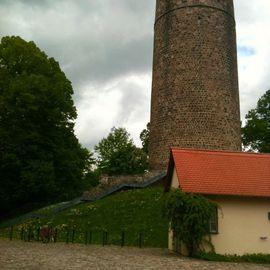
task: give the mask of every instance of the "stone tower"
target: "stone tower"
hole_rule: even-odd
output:
[[[190,148],[229,150],[241,151],[240,116],[237,65],[236,37],[233,0],[156,0],[156,10],[152,89],[150,138],[149,154],[150,158],[150,169],[155,170],[166,169],[169,155],[169,149],[174,146]]]

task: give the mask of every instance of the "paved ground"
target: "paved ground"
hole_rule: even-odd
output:
[[[52,244],[45,244],[32,242],[12,241],[0,238],[0,270],[7,270],[55,270],[86,269],[101,270],[161,270],[172,269],[195,270],[263,270],[270,269],[270,265],[268,266],[249,264],[220,263],[200,261],[181,257],[170,254],[166,250],[158,249],[146,249],[132,248],[89,246],[74,244],[66,244],[62,243]]]

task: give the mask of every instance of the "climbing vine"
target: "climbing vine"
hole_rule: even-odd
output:
[[[211,201],[200,195],[190,193],[186,193],[178,189],[172,189],[167,195],[165,201],[165,214],[168,218],[170,223],[171,228],[180,241],[186,245],[190,254],[197,251],[202,249],[202,244],[206,237],[209,233],[209,222],[211,218],[216,212],[217,204]],[[211,241],[207,240],[211,247],[212,246]]]

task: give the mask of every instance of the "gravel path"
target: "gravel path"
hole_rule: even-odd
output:
[[[101,270],[161,270],[172,269],[197,270],[269,270],[270,266],[250,264],[221,263],[200,261],[181,257],[171,254],[167,250],[155,249],[124,248],[111,246],[101,247],[103,246],[87,246],[76,244],[66,244],[62,243],[52,244],[44,244],[36,242],[11,241],[0,238],[0,270],[7,270],[56,270],[86,269]]]

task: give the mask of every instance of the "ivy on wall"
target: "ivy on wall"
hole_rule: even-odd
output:
[[[206,236],[209,235],[209,222],[211,218],[216,214],[217,204],[200,195],[189,193],[184,192],[179,189],[172,189],[167,195],[165,201],[165,214],[169,220],[171,228],[177,237],[181,242],[185,244],[190,254],[201,250],[203,246],[202,244],[205,239],[206,241]],[[208,244],[213,248],[210,240],[208,240]]]

